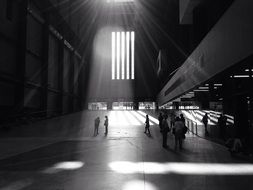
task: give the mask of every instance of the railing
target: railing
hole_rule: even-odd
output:
[[[190,132],[195,135],[198,135],[198,129],[197,122],[191,120],[187,118],[185,120],[185,124],[188,129],[188,133],[190,133]]]

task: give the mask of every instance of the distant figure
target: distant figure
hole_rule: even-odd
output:
[[[104,127],[105,125],[105,134],[108,134],[108,122],[109,124],[108,120],[108,116],[105,116]]]
[[[150,134],[150,128],[149,130],[150,125],[149,121],[149,117],[150,116],[146,115],[146,119],[145,124],[146,124],[144,133],[146,133],[148,131],[149,136]]]
[[[182,118],[176,117],[175,122],[173,129],[173,133],[175,137],[175,148],[176,150],[179,144],[179,148],[182,149],[182,143],[185,132],[184,133],[184,128],[185,126],[182,120],[180,119]]]
[[[202,121],[203,122],[205,129],[205,135],[208,136],[209,136],[208,130],[207,129],[208,121],[208,117],[207,113],[203,116]]]
[[[168,147],[167,142],[167,135],[170,130],[167,120],[168,116],[166,115],[163,116],[162,127],[162,133],[163,141],[162,145],[165,149],[166,148]]]
[[[99,134],[98,131],[100,122],[100,118],[98,117],[97,117],[94,122],[94,136],[97,136]]]
[[[185,125],[185,119],[183,114],[180,114],[180,119]]]
[[[173,112],[170,116],[171,117],[170,121],[171,129],[174,125],[175,121],[175,116]]]
[[[162,126],[163,116],[161,112],[158,117],[159,125],[160,128],[160,132],[162,132]]]
[[[220,136],[224,141],[226,138],[226,127],[227,117],[222,114],[220,114],[220,117],[218,119],[219,133],[220,131]]]

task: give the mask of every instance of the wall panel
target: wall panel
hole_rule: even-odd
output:
[[[0,38],[0,71],[10,74],[15,74],[16,72],[16,48],[14,43],[11,43],[7,41]]]
[[[29,81],[39,84],[41,84],[42,76],[41,77],[42,71],[42,64],[41,60],[36,58],[30,54],[28,53],[27,52],[26,59],[26,70],[25,75]]]
[[[59,44],[58,40],[51,35],[49,36],[49,40],[48,61],[48,83],[51,88],[53,88],[58,89],[59,87]]]
[[[34,109],[39,109],[41,106],[41,93],[39,89],[37,89],[25,88],[24,94],[25,93],[24,107]]]
[[[68,49],[66,48],[64,48],[64,53],[63,68],[63,90],[66,92],[70,92],[70,84],[69,86],[70,82],[69,84],[70,78],[70,53]]]
[[[14,102],[15,96],[14,98],[15,90],[15,86],[12,84],[10,84],[3,82],[0,81],[0,106],[14,106]]]

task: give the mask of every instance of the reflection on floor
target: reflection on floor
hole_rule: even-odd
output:
[[[1,150],[0,157],[0,190],[106,190],[184,190],[233,190],[240,189],[249,190],[253,189],[253,164],[236,158],[231,158],[226,149],[222,146],[188,134],[182,151],[174,150],[173,134],[168,135],[169,149],[163,149],[161,145],[161,135],[155,118],[150,119],[152,123],[150,136],[144,135],[145,112],[137,111],[85,111],[70,115],[12,129],[1,134],[0,146]],[[98,115],[101,120],[98,136],[93,136],[94,120]],[[105,114],[109,116],[109,134],[105,136],[103,124]]]

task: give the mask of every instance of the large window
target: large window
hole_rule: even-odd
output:
[[[108,3],[121,3],[130,2],[134,2],[134,0],[107,0]]]
[[[135,61],[134,57],[134,53],[135,43],[134,45],[135,39],[135,33],[132,31],[128,31],[126,32],[112,32],[112,80],[127,80],[132,79],[132,81],[135,77],[134,72],[134,61]]]

